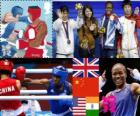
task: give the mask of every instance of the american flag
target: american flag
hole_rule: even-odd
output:
[[[74,98],[74,104],[72,110],[73,108],[73,116],[86,116],[86,98]]]
[[[73,77],[99,77],[99,58],[73,58]]]

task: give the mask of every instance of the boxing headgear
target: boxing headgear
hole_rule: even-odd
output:
[[[32,19],[30,20],[34,21],[41,16],[41,11],[40,7],[36,6],[30,6],[28,9],[28,13],[31,15]]]
[[[15,71],[16,77],[16,79],[22,81],[24,80],[24,77],[26,73],[26,71],[25,67],[21,66],[20,66],[16,68],[16,73]]]
[[[23,8],[22,8],[19,6],[14,6],[11,11],[14,17],[16,17],[16,15],[19,15],[17,14],[22,15],[23,13]]]
[[[0,70],[5,70],[10,72],[11,74],[13,70],[13,65],[14,67],[13,63],[7,60],[0,60]]]
[[[53,68],[52,73],[54,76],[59,76],[60,78],[60,82],[61,84],[65,82],[68,76],[68,71],[65,67],[61,66],[57,66]]]

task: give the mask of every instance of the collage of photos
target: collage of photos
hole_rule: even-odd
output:
[[[140,116],[140,53],[140,0],[79,0],[75,1],[71,0],[0,0],[0,83],[0,116]]]

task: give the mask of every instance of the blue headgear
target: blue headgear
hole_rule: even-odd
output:
[[[52,73],[53,75],[61,77],[60,78],[60,82],[61,84],[65,82],[68,76],[68,71],[65,67],[61,66],[57,66],[53,68]]]
[[[19,15],[17,14],[22,15],[23,13],[23,8],[22,8],[19,6],[14,6],[11,11],[14,17],[16,17],[16,15]]]

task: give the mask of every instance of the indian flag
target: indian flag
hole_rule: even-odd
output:
[[[86,116],[99,116],[99,97],[86,97]]]

